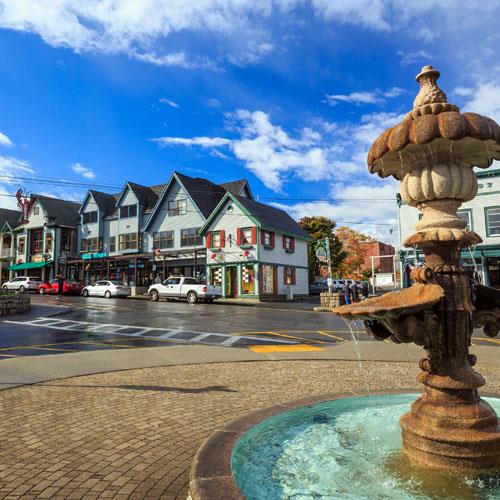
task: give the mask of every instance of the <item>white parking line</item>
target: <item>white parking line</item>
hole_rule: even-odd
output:
[[[245,335],[233,336],[228,334],[216,332],[201,332],[153,327],[113,324],[108,323],[104,324],[91,322],[62,319],[48,318],[39,318],[29,321],[23,321],[3,320],[4,323],[14,324],[69,331],[78,331],[91,332],[101,336],[108,335],[113,335],[129,337],[141,337],[147,339],[170,339],[182,343],[205,343],[210,345],[231,346],[235,344],[238,340],[250,340],[253,344],[257,340],[260,342],[264,341],[273,344],[295,344],[299,342],[288,340],[264,337],[256,338],[252,336],[243,336]],[[219,337],[221,341],[215,342],[203,342],[209,337]],[[194,337],[183,339],[181,334],[192,335],[196,335]],[[138,330],[131,333],[127,333],[123,330]]]

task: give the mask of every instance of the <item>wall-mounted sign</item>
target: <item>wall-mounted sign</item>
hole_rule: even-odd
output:
[[[96,259],[103,258],[107,257],[108,254],[106,252],[103,252],[99,253],[85,253],[81,255],[81,258],[84,260]]]

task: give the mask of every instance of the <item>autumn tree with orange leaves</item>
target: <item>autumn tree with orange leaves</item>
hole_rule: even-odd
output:
[[[345,278],[360,279],[362,276],[362,269],[365,259],[365,252],[362,243],[376,241],[373,237],[359,232],[351,228],[345,226],[337,227],[336,234],[338,239],[342,242],[343,248],[347,255],[340,265],[339,269],[340,273],[340,277]]]

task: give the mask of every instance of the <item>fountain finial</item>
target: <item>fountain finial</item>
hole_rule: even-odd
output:
[[[448,103],[446,95],[439,87],[436,80],[440,77],[440,72],[429,65],[423,66],[421,72],[416,77],[417,82],[419,83],[421,88],[414,101],[413,110],[428,104],[441,103]]]

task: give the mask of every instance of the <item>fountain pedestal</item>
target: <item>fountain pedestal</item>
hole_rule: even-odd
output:
[[[417,232],[406,239],[403,246],[422,248],[427,266],[414,272],[415,285],[408,289],[335,309],[334,312],[350,319],[364,319],[368,331],[376,338],[390,338],[397,342],[413,342],[424,347],[428,356],[420,362],[421,372],[417,378],[424,386],[423,395],[413,403],[410,412],[401,418],[404,451],[414,461],[434,468],[478,473],[500,469],[500,425],[494,410],[479,397],[478,389],[485,384],[483,377],[472,369],[477,359],[469,351],[473,326],[485,326],[485,333],[495,336],[500,328],[500,292],[471,282],[460,265],[460,249],[482,242],[479,235],[467,229],[467,223],[456,214],[462,202],[471,201],[477,193],[477,180],[473,170],[475,166],[486,168],[496,159],[500,159],[500,127],[491,119],[472,113],[461,114],[456,106],[447,102],[446,96],[436,83],[439,72],[427,65],[417,77],[421,88],[414,103],[414,108],[401,123],[383,132],[371,147],[368,158],[369,170],[383,177],[391,175],[401,181],[401,197],[404,202],[419,209],[423,216],[416,226]]]

